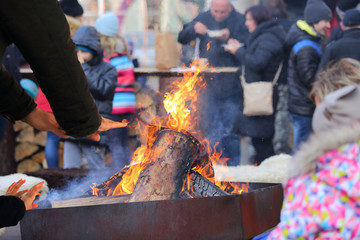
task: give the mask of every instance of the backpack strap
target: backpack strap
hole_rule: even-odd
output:
[[[309,46],[315,49],[318,55],[321,56],[322,52],[321,46],[320,43],[318,43],[309,39],[305,39],[298,42],[293,46],[293,50],[295,54],[299,54],[298,53],[301,49],[302,48],[306,46]]]

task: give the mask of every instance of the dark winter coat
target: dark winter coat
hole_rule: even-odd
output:
[[[202,35],[196,33],[194,29],[195,22],[200,22],[206,26],[210,30],[218,30],[226,28],[230,31],[230,38],[238,39],[241,42],[245,42],[248,36],[248,31],[244,24],[245,20],[244,16],[233,9],[227,19],[222,22],[218,22],[214,19],[209,11],[199,14],[191,23],[185,24],[183,29],[178,36],[178,42],[182,44],[188,44],[198,38],[200,39],[199,54],[199,58],[207,58],[211,66],[216,67],[238,67],[240,64],[239,60],[232,54],[226,51],[222,45],[227,43],[227,40],[225,41],[209,37],[208,34]],[[228,74],[226,75],[214,75],[210,76],[211,80],[207,81],[208,85],[208,90],[211,96],[220,99],[228,98],[237,94],[238,84],[235,74]]]
[[[285,38],[285,33],[282,27],[273,20],[269,20],[260,24],[250,36],[246,44],[246,48],[240,48],[236,54],[245,66],[245,78],[247,83],[263,81],[272,82],[280,64],[283,58]],[[272,138],[274,134],[274,114],[269,116],[260,116],[248,117],[243,114],[243,91],[241,87],[240,98],[240,110],[234,124],[234,131],[242,135],[259,138]],[[273,102],[274,109],[276,109],[277,99],[278,99],[276,86],[274,87]]]
[[[100,39],[97,32],[95,28],[91,26],[81,26],[76,32],[73,37],[75,44],[87,47],[95,51],[95,55],[93,57],[89,62],[81,63],[88,81],[91,94],[92,94],[97,107],[101,115],[107,118],[110,118],[112,111],[112,104],[116,85],[117,81],[117,73],[115,68],[109,63],[103,61],[103,50],[101,46]],[[101,142],[104,143],[108,140],[106,139],[102,138],[106,136],[106,133],[101,133]]]
[[[57,121],[67,134],[77,137],[87,136],[96,131],[101,123],[101,118],[90,93],[85,75],[75,53],[75,46],[71,38],[68,24],[57,0],[19,0],[17,1],[0,1],[0,59],[2,59],[5,47],[11,43],[15,43],[31,67],[42,90],[49,101]],[[15,80],[5,69],[1,67],[0,74],[0,114],[11,121],[22,119],[34,110],[36,106],[33,99],[29,96],[25,92]]]
[[[328,63],[338,60],[342,58],[352,58],[360,61],[360,29],[358,28],[353,28],[355,29],[351,29],[344,31],[343,37],[338,40],[331,43],[327,46],[323,54],[319,67],[320,70],[325,68]]]
[[[117,79],[117,73],[115,68],[109,63],[103,61],[103,50],[101,46],[100,39],[97,32],[95,28],[90,26],[84,26],[79,28],[76,32],[73,37],[75,44],[87,47],[95,51],[96,54],[94,56],[89,62],[81,63],[88,81],[91,94],[92,94],[99,111],[102,116],[109,117],[112,112],[112,102],[115,90],[116,83]]]
[[[288,66],[289,52],[285,51],[284,54],[282,71],[281,72],[278,80],[278,84],[287,84],[287,74]],[[293,25],[294,21],[288,19],[285,14],[282,14],[282,16],[276,17],[273,16],[273,19],[278,22],[278,24],[282,26],[285,32],[286,35],[287,33],[292,25]],[[283,49],[286,50],[286,48]]]
[[[303,46],[298,52],[294,52],[293,46],[298,42],[305,39],[309,39],[317,43],[321,43],[321,38],[314,32],[310,26],[303,21],[300,20],[292,26],[287,35],[286,40],[286,45],[287,49],[291,49],[290,52],[288,68],[288,87],[289,91],[288,102],[288,109],[290,113],[311,117],[313,114],[315,107],[314,103],[310,100],[309,95],[312,85],[315,80],[317,69],[320,62],[321,56],[315,48],[311,46]]]
[[[182,44],[188,44],[197,38],[201,39],[200,40],[200,45],[199,49],[200,53],[200,58],[207,58],[209,62],[213,67],[232,66],[238,66],[239,62],[234,55],[224,50],[224,49],[221,45],[227,43],[227,39],[225,42],[218,39],[212,38],[207,35],[209,34],[202,35],[195,33],[194,27],[196,22],[200,22],[206,26],[210,30],[220,30],[226,28],[228,28],[230,32],[230,38],[238,39],[241,42],[245,42],[247,38],[248,34],[248,30],[244,25],[245,20],[244,16],[233,9],[230,14],[228,18],[222,22],[218,22],[211,16],[210,10],[200,14],[190,23],[184,25],[183,30],[179,32],[178,38],[178,42]],[[210,48],[207,47],[210,42]]]
[[[24,202],[19,198],[15,196],[0,196],[0,228],[17,225],[20,220],[24,217],[26,209],[25,206]]]

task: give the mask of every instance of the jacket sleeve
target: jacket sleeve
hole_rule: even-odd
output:
[[[111,66],[107,67],[104,71],[91,71],[90,68],[92,67],[85,63],[83,64],[82,64],[85,72],[89,72],[89,74],[87,74],[90,90],[95,99],[102,100],[108,99],[110,94],[112,97],[114,94],[116,83],[117,77],[117,73],[115,68]]]
[[[193,40],[195,40],[197,35],[194,28],[195,22],[190,22],[192,23],[185,24],[183,28],[184,29],[180,31],[178,37],[178,42],[182,44],[187,44],[191,42]]]
[[[320,59],[315,49],[309,46],[306,46],[301,49],[298,53],[296,57],[296,64],[295,68],[303,85],[304,86],[310,89],[311,89],[311,84],[315,81],[315,77]]]
[[[25,213],[26,210],[25,205],[21,199],[15,196],[0,196],[0,228],[5,227],[18,225],[16,224],[24,217]]]
[[[90,93],[87,81],[81,66],[77,59],[75,49],[75,45],[70,38],[70,33],[68,24],[57,0],[38,1],[36,0],[21,0],[17,1],[0,1],[0,20],[2,23],[0,27],[1,31],[9,41],[15,43],[31,67],[40,87],[48,99],[57,121],[67,134],[76,137],[83,137],[95,132],[99,127],[101,123],[101,117],[94,102]],[[12,101],[14,99],[8,99],[6,102]]]

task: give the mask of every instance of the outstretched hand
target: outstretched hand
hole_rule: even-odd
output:
[[[32,209],[38,207],[38,204],[32,204],[35,199],[35,197],[40,195],[39,191],[43,188],[44,181],[41,182],[33,186],[30,190],[28,189],[22,191],[18,191],[22,185],[27,181],[23,179],[18,180],[20,181],[15,182],[9,186],[5,195],[6,196],[15,196],[20,197],[23,202],[24,202],[26,209],[27,210]],[[27,193],[23,196],[21,196],[25,193]]]
[[[39,130],[46,131],[51,131],[57,135],[62,138],[68,138],[64,130],[61,130],[59,125],[56,120],[53,114],[44,111],[38,108],[34,110],[22,120],[35,128]],[[106,131],[115,128],[122,128],[128,126],[128,121],[124,120],[121,122],[116,122],[102,117],[102,121],[100,126],[97,131],[86,137],[95,141],[99,141],[100,137],[99,132]]]
[[[36,196],[40,196],[41,194],[38,192],[42,189],[44,182],[44,181],[41,182],[33,186],[21,199],[24,203],[26,208],[26,210],[34,209],[34,208],[38,207],[38,204],[33,204],[33,200],[34,201]]]
[[[20,180],[11,184],[7,190],[7,193],[6,191],[5,196],[15,196],[19,197],[23,195],[24,193],[28,192],[28,189],[18,192],[18,191],[22,185],[26,182],[24,179],[20,179]]]
[[[36,108],[22,120],[35,128],[42,131],[51,131],[57,135],[62,138],[66,138],[70,137],[66,135],[64,130],[61,130],[59,125],[56,120],[54,115],[51,113],[49,113],[38,108]]]
[[[122,128],[127,126],[128,124],[127,120],[125,119],[121,122],[112,121],[112,120],[102,117],[102,121],[100,126],[98,130],[94,133],[88,136],[87,138],[92,139],[90,140],[98,141],[100,140],[100,136],[99,134],[100,132],[109,130],[115,128]]]

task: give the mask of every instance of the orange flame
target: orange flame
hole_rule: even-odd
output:
[[[182,132],[186,131],[190,133],[200,141],[203,148],[203,153],[205,157],[203,162],[194,166],[192,169],[195,170],[222,189],[228,191],[235,193],[240,193],[248,188],[241,186],[231,183],[215,182],[214,173],[212,165],[225,164],[228,159],[221,157],[222,152],[217,151],[218,142],[212,149],[209,140],[203,138],[198,128],[199,121],[197,104],[200,91],[207,86],[201,75],[204,69],[208,68],[208,63],[205,64],[204,59],[196,59],[191,65],[191,69],[197,69],[193,72],[185,72],[182,81],[173,81],[169,87],[170,91],[165,93],[163,104],[168,116],[164,118],[157,116],[151,112],[147,113],[146,119],[151,119],[151,123],[146,123],[138,120],[136,129],[139,133],[143,145],[136,149],[133,155],[129,169],[123,174],[120,182],[112,191],[107,192],[107,195],[118,195],[131,194],[134,188],[140,174],[152,160],[152,156],[156,155],[151,147],[156,139],[158,132],[164,127]],[[91,187],[94,195],[98,195],[99,190],[94,183]],[[142,103],[138,103],[142,106],[146,107],[147,102],[146,100]],[[189,174],[184,181],[190,183]],[[210,48],[210,41],[206,47]],[[104,184],[109,187],[109,182]],[[186,184],[190,188],[190,184]]]
[[[210,48],[210,44],[213,42],[211,41],[209,41],[207,44],[207,50],[208,52]]]

